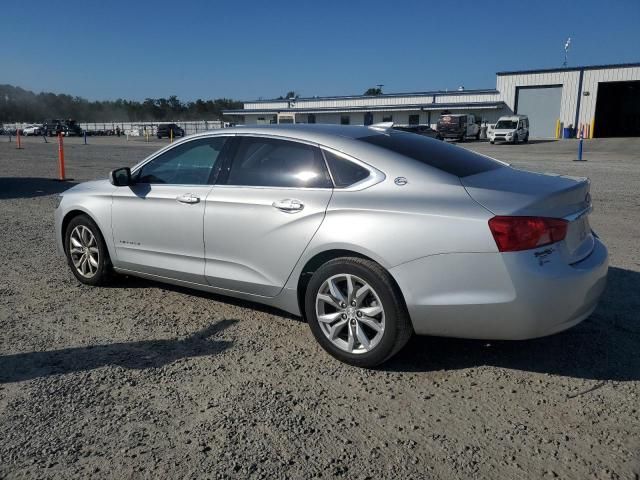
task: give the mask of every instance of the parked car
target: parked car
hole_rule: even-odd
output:
[[[42,127],[49,137],[58,135],[60,133],[64,133],[64,127],[61,121],[56,119],[52,119],[44,121]]]
[[[474,137],[477,141],[480,137],[480,127],[479,122],[473,114],[442,114],[437,123],[436,129],[439,136],[443,139],[453,139],[461,142],[468,138]]]
[[[42,133],[42,125],[38,124],[31,124],[24,128],[22,134],[26,136],[32,136],[41,135]]]
[[[182,128],[177,125],[173,123],[168,124],[159,124],[157,131],[157,138],[160,139],[164,137],[168,138],[171,136],[171,132],[173,132],[173,138],[180,137],[185,137],[185,132]]]
[[[393,129],[410,133],[414,133],[419,135],[428,136],[426,137],[441,139],[437,131],[433,129],[427,125],[411,125],[407,126],[394,126]]]
[[[491,144],[498,142],[506,142],[515,144],[521,141],[526,143],[529,139],[529,120],[527,116],[523,115],[501,116],[498,121],[488,135]]]
[[[66,136],[83,136],[83,130],[74,119],[70,119],[65,121],[63,125],[63,134]]]
[[[315,338],[327,352],[346,363],[367,367],[378,365],[397,353],[413,334],[486,339],[526,339],[552,334],[576,325],[592,313],[605,286],[608,261],[607,249],[589,227],[590,185],[588,179],[526,172],[482,155],[422,136],[378,127],[297,124],[233,128],[191,136],[167,146],[133,167],[112,170],[109,179],[82,183],[64,192],[55,211],[57,245],[77,279],[88,286],[107,282],[111,272],[133,275],[267,304],[305,317]]]

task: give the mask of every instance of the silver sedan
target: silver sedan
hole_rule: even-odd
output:
[[[122,273],[264,303],[305,317],[317,342],[331,355],[353,365],[369,367],[383,363],[402,348],[413,334],[488,339],[526,339],[552,334],[574,326],[592,313],[606,284],[608,251],[588,225],[591,206],[588,179],[526,172],[490,158],[422,136],[378,126],[283,125],[232,128],[189,137],[166,147],[131,168],[114,169],[109,179],[83,183],[65,192],[55,213],[57,244],[79,282],[96,286],[114,278],[112,273]]]

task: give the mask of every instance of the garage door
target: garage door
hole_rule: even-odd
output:
[[[516,94],[516,98],[515,113],[528,116],[530,121],[530,136],[533,138],[555,138],[557,120],[559,119],[562,94],[562,86],[556,85],[551,86],[523,87],[517,87]]]
[[[613,82],[599,83],[597,95],[594,133],[596,137],[635,137],[640,136],[640,81],[628,81],[626,82]]]

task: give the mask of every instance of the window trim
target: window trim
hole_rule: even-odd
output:
[[[358,191],[366,189],[385,180],[386,176],[383,172],[362,161],[331,147],[320,145],[320,149],[334,186],[334,189],[338,191]],[[369,176],[357,182],[346,187],[337,187],[333,177],[333,173],[332,173],[325,155],[325,151],[326,151],[345,160],[353,163],[369,171]]]
[[[175,184],[164,183],[152,184],[144,183],[144,185],[167,186],[181,186],[196,187],[211,186],[215,185],[216,181],[220,174],[226,162],[226,157],[228,156],[229,146],[232,142],[236,134],[232,134],[204,135],[180,140],[169,145],[154,153],[131,168],[131,179],[139,174],[140,170],[146,165],[162,155],[179,146],[188,143],[199,140],[223,137],[228,139],[220,153],[221,158],[219,163],[222,168],[216,169],[215,164],[206,184],[185,184],[181,183]]]
[[[245,134],[236,134],[226,154],[222,167],[214,185],[215,187],[236,188],[267,189],[289,190],[318,191],[334,190],[335,186],[331,172],[324,156],[321,145],[311,141],[283,136],[267,134],[249,133]],[[306,145],[318,149],[320,154],[320,157],[323,161],[331,182],[331,186],[323,187],[289,187],[275,186],[253,185],[228,185],[227,182],[229,174],[237,153],[237,150],[243,138],[261,138],[285,141]]]

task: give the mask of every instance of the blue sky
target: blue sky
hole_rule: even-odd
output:
[[[237,99],[273,98],[292,89],[304,96],[360,94],[370,86],[383,83],[385,92],[419,91],[458,88],[494,88],[496,71],[556,67],[562,64],[564,39],[572,37],[569,65],[640,62],[640,0],[522,1],[376,1],[323,0],[307,1],[114,1],[73,1],[55,2],[38,0],[27,2],[7,1],[0,10],[0,35],[4,52],[0,64],[0,81],[32,90],[71,94],[93,99],[139,99],[175,95],[183,99],[230,97]]]

